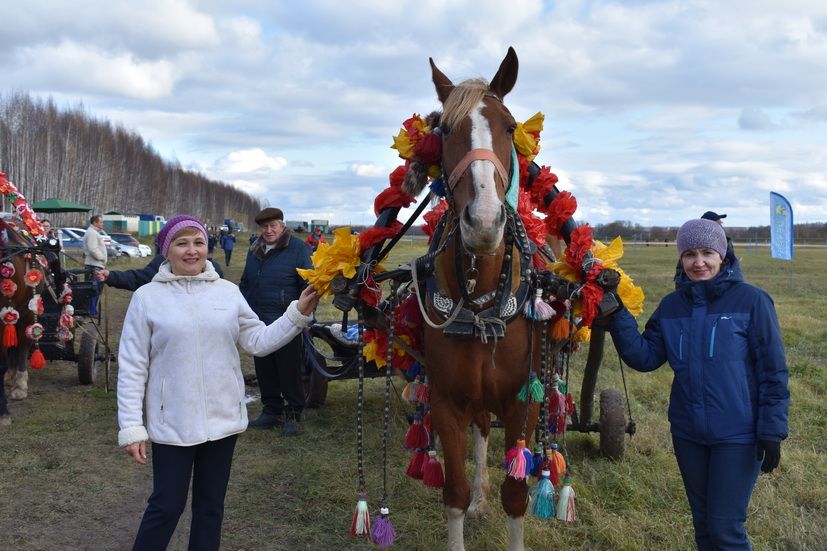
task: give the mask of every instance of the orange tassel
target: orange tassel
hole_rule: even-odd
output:
[[[39,348],[36,348],[32,354],[29,364],[32,369],[42,369],[46,364],[46,360]]]
[[[568,340],[568,339],[572,332],[572,324],[568,320],[564,318],[560,318],[553,326],[551,330],[551,336],[553,340],[558,341]]]
[[[16,329],[16,326],[12,324],[7,324],[4,329],[3,336],[3,344],[4,348],[10,348],[18,346],[18,341]]]

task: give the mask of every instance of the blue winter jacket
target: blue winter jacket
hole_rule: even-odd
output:
[[[293,236],[286,236],[285,242],[277,244],[275,248],[265,253],[264,242],[260,237],[249,250],[244,270],[239,285],[240,290],[250,306],[262,321],[269,324],[281,316],[292,301],[298,299],[307,283],[296,273],[296,268],[311,269],[310,249],[304,242]]]
[[[719,274],[713,280],[693,282],[683,273],[678,279],[678,289],[664,297],[640,335],[637,322],[624,307],[610,319],[609,328],[615,345],[624,361],[637,371],[652,371],[668,361],[674,372],[669,408],[669,417],[672,433],[677,437],[707,445],[728,443],[751,444],[760,439],[779,441],[787,437],[788,398],[788,373],[782,340],[773,302],[766,292],[744,282],[737,259],[733,256],[731,262],[723,265]]]

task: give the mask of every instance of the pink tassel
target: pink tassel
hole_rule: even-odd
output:
[[[370,536],[370,517],[367,502],[367,495],[364,493],[360,493],[358,497],[356,506],[354,513],[350,531],[350,537],[353,538],[356,536]]]
[[[436,451],[431,449],[428,453],[429,458],[424,468],[423,482],[426,487],[433,488],[442,488],[444,485],[444,474],[442,466],[436,458]]]
[[[413,422],[406,433],[405,442],[405,447],[409,449],[423,448],[427,448],[429,444],[429,438],[428,433],[423,425],[419,415],[415,415]]]
[[[415,399],[422,404],[429,404],[430,390],[429,385],[426,377],[425,381],[421,384],[417,385],[415,393]]]
[[[542,299],[542,289],[535,289],[534,309],[533,316],[535,320],[550,320],[557,314],[554,308]]]
[[[508,475],[517,480],[521,480],[526,478],[526,473],[530,471],[533,463],[531,452],[525,448],[525,440],[518,438],[516,447],[510,449],[506,456],[506,468]]]

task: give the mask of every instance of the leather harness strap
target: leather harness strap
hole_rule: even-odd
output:
[[[448,180],[448,186],[451,190],[467,170],[472,162],[480,160],[486,160],[493,163],[502,180],[503,184],[507,186],[509,182],[508,174],[501,162],[492,149],[487,149],[480,148],[469,151],[454,168],[451,173]]]

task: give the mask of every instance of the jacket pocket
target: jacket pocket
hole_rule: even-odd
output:
[[[719,319],[717,319],[713,322],[711,330],[708,352],[708,358],[711,359],[714,357],[715,343],[718,321],[719,323]]]

